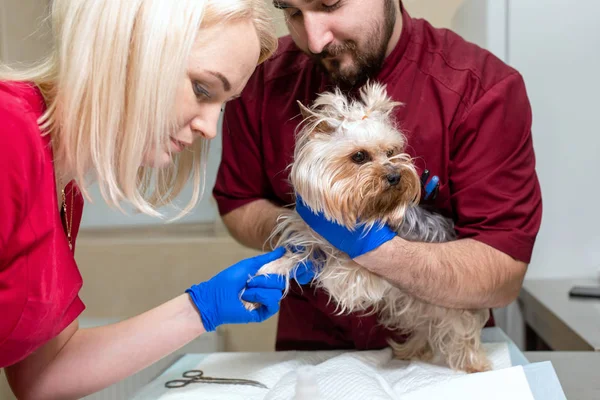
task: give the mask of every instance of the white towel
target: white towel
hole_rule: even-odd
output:
[[[485,343],[484,347],[493,365],[494,371],[477,374],[469,374],[453,371],[446,367],[420,362],[410,362],[394,360],[390,349],[356,352],[335,351],[325,352],[241,353],[220,353],[207,356],[195,368],[203,370],[206,376],[224,378],[241,378],[255,380],[265,384],[270,389],[264,389],[248,386],[205,384],[191,384],[184,388],[171,390],[159,397],[162,400],[189,400],[193,399],[228,400],[290,400],[294,397],[296,381],[296,370],[302,365],[314,365],[321,397],[317,400],[393,400],[426,400],[443,392],[445,400],[460,399],[471,399],[465,394],[474,393],[479,395],[473,398],[524,400],[533,399],[521,367],[512,368],[507,343]],[[499,397],[490,397],[491,384]],[[507,379],[511,380],[511,385],[506,384]],[[453,398],[450,393],[457,393]]]

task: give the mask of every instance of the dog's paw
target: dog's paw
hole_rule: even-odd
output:
[[[473,373],[484,372],[492,370],[491,364],[485,355],[480,355],[474,359],[473,362],[464,366],[463,370],[468,373]]]
[[[260,303],[248,302],[242,299],[241,298],[245,290],[244,288],[240,294],[240,300],[245,308],[249,311],[253,311],[259,308],[261,305]]]
[[[257,303],[247,302],[242,300],[242,302],[245,308],[249,311],[253,311],[259,308],[261,304]]]

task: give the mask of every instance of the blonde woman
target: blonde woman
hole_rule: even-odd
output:
[[[4,368],[14,393],[21,399],[77,399],[106,387],[142,369],[220,324],[259,322],[277,313],[284,283],[278,279],[249,279],[262,265],[283,255],[282,249],[231,266],[207,282],[191,286],[186,293],[150,311],[120,323],[93,329],[78,329],[77,318],[85,307],[78,296],[82,283],[73,255],[86,189],[95,180],[105,200],[118,208],[124,201],[144,213],[159,216],[158,209],[171,201],[191,178],[196,189],[184,212],[194,206],[201,194],[208,140],[215,137],[218,117],[224,102],[239,95],[257,64],[271,55],[277,45],[262,0],[53,0],[51,13],[56,47],[47,60],[25,71],[1,69],[0,85],[0,368]],[[264,305],[251,313],[242,306],[238,294],[245,287],[244,299]]]

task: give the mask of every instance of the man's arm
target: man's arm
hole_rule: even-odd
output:
[[[527,264],[517,260],[485,244],[472,239],[465,239],[444,243],[430,243],[412,242],[396,237],[374,250],[354,259],[360,265],[385,278],[398,287],[425,302],[451,308],[493,308],[506,306],[517,297],[525,275]]]
[[[266,251],[272,250],[271,243],[269,243],[269,238],[275,227],[279,216],[286,212],[285,208],[276,205],[265,199],[260,199],[247,204],[236,209],[222,216],[223,221],[229,232],[235,239],[243,245],[257,250]]]

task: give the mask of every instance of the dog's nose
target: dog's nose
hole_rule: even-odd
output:
[[[386,176],[388,183],[392,186],[398,185],[398,184],[400,181],[401,176],[399,173],[395,172],[393,173],[391,173]]]

